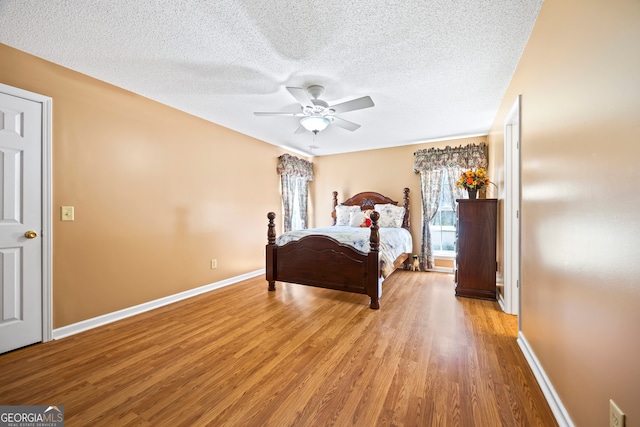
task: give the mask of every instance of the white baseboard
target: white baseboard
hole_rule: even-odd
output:
[[[264,268],[256,271],[237,276],[165,297],[96,317],[59,328],[53,330],[53,339],[59,339],[65,337],[113,322],[179,301],[252,278],[266,273]]]
[[[498,292],[497,295],[497,301],[502,310],[502,311],[506,313],[506,311],[504,301],[502,297]]]
[[[432,269],[428,269],[423,271],[430,272],[436,272],[441,273],[454,274],[454,270],[450,268],[446,267],[433,267]]]
[[[543,393],[560,427],[575,427],[569,416],[569,415],[561,401],[554,388],[526,339],[521,331],[519,331],[517,341],[542,390]]]

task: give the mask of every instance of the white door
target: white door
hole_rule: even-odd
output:
[[[43,341],[42,247],[42,166],[43,108],[42,103],[0,92],[0,264],[0,353],[38,342]]]
[[[505,153],[505,193],[504,234],[505,238],[504,251],[504,308],[507,313],[519,315],[520,307],[520,201],[521,197],[520,174],[520,164],[521,160],[520,151],[520,96],[518,96],[505,121],[504,133]]]

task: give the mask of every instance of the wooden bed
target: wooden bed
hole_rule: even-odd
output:
[[[276,291],[276,281],[307,285],[369,295],[371,309],[380,309],[381,284],[382,279],[380,271],[379,250],[380,237],[378,223],[379,215],[376,211],[371,214],[372,224],[370,228],[370,252],[364,253],[348,245],[342,244],[330,237],[322,235],[311,235],[281,246],[276,246],[275,213],[271,212],[267,215],[269,221],[268,226],[268,243],[266,247],[266,276],[269,291]],[[360,206],[362,211],[373,209],[375,204],[399,204],[394,200],[375,192],[362,192],[343,202],[343,205]],[[405,187],[402,205],[405,209],[402,227],[408,230],[410,225],[409,189]],[[405,253],[396,259],[393,265],[393,270],[407,262],[409,254]],[[336,220],[337,192],[333,192],[333,208],[332,215],[335,226]]]

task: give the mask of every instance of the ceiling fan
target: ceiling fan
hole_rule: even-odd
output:
[[[334,115],[336,114],[367,108],[375,106],[372,100],[369,96],[363,97],[329,106],[327,102],[319,98],[324,91],[324,86],[312,85],[306,89],[295,87],[285,87],[291,94],[301,104],[301,112],[253,112],[257,116],[268,116],[272,115],[281,116],[289,116],[300,117],[300,125],[294,133],[302,133],[309,130],[315,134],[325,129],[329,124],[333,124],[337,126],[350,131],[354,131],[362,126]]]

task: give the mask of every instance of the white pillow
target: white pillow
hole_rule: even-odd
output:
[[[350,213],[353,212],[355,213],[360,211],[362,209],[358,206],[336,205],[336,226],[348,226],[350,221]]]
[[[351,212],[350,215],[349,226],[352,227],[361,227],[365,219],[365,213],[361,211],[357,211],[359,212]]]
[[[403,223],[405,211],[405,207],[398,206],[391,204],[375,204],[374,209],[380,214],[380,218],[378,222],[378,226],[382,228],[401,228]]]

